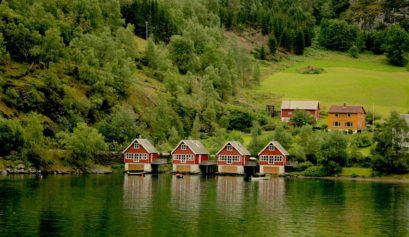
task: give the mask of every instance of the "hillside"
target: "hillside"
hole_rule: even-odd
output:
[[[401,113],[406,113],[409,109],[409,74],[405,68],[393,66],[389,64],[384,56],[379,56],[368,54],[363,54],[357,59],[352,58],[346,54],[334,52],[311,50],[311,56],[305,56],[295,57],[288,61],[278,63],[289,68],[274,73],[263,80],[260,86],[254,89],[249,90],[246,94],[250,94],[271,93],[275,98],[288,99],[315,100],[319,100],[325,112],[331,105],[342,104],[346,103],[352,105],[364,105],[368,111],[372,111],[372,107],[374,104],[376,113],[386,117],[392,110],[396,110]],[[298,69],[306,66],[314,66],[325,69],[326,73],[318,74],[302,74],[297,72]],[[270,103],[280,107],[278,99],[273,99]],[[270,102],[266,99],[265,104]]]

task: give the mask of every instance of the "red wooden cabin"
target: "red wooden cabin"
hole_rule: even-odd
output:
[[[320,106],[318,101],[282,101],[281,112],[281,120],[284,122],[289,122],[291,118],[295,111],[296,110],[303,110],[308,112],[314,117],[315,123],[318,119],[319,117]]]
[[[217,159],[218,169],[219,173],[235,173],[244,174],[244,165],[249,161],[250,157],[250,153],[240,142],[236,141],[231,141],[226,143],[222,149],[217,152]]]
[[[136,170],[144,171],[148,172],[152,171],[151,164],[153,160],[157,159],[158,155],[158,151],[156,149],[147,139],[138,138],[133,140],[131,144],[123,151],[125,167],[125,171]]]
[[[289,154],[287,151],[279,142],[275,141],[271,141],[258,153],[259,157],[260,173],[266,173],[281,174],[285,172],[284,168],[289,158]]]
[[[199,140],[182,140],[171,153],[172,157],[173,171],[176,172],[184,172],[199,173],[200,171],[199,164],[203,161],[208,160],[209,153]]]

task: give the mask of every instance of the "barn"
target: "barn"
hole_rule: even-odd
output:
[[[270,141],[259,153],[259,159],[260,173],[271,174],[283,174],[285,171],[285,166],[288,161],[289,155],[287,151],[279,142],[275,141]]]
[[[281,112],[281,120],[284,122],[289,122],[291,118],[295,111],[296,110],[303,110],[308,112],[314,117],[315,123],[319,118],[319,116],[320,106],[318,101],[282,101]]]
[[[153,167],[151,165],[154,160],[156,160],[158,156],[158,152],[154,146],[146,139],[138,138],[133,140],[131,144],[122,152],[124,155],[125,171],[138,171],[151,172]]]
[[[200,168],[199,166],[202,161],[208,160],[209,153],[199,140],[182,140],[171,153],[172,158],[172,162],[173,172],[197,173],[200,173]]]
[[[236,141],[228,141],[217,153],[217,158],[218,172],[221,173],[244,174],[244,168],[245,164],[249,162],[250,157],[250,153],[240,142]]]

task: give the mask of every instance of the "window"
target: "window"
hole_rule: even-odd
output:
[[[188,147],[184,144],[181,144],[181,148],[182,150],[186,150],[187,148]]]
[[[126,156],[127,159],[132,159],[134,163],[135,162],[139,162],[141,160],[146,160],[147,158],[147,154],[133,153],[127,153]]]
[[[272,151],[275,149],[273,144],[270,144],[269,146],[269,150]]]
[[[261,156],[260,160],[266,162],[268,162],[268,164],[274,164],[274,162],[281,162],[283,161],[282,156],[273,156],[269,155],[271,156],[263,155],[265,156]]]
[[[136,141],[134,144],[134,148],[137,149],[141,148],[140,147],[140,143],[139,145]]]
[[[232,151],[233,149],[231,145],[229,145],[231,144],[227,145],[227,149],[228,151]]]
[[[333,127],[340,127],[340,122],[333,122]]]
[[[174,161],[175,160],[179,160],[181,163],[185,163],[187,161],[194,161],[194,155],[188,154],[177,154],[173,156]]]
[[[353,123],[351,122],[345,122],[345,127],[352,127],[353,125]]]
[[[351,116],[350,112],[349,114],[348,112],[347,117],[350,118]]]
[[[337,113],[335,113],[335,117],[338,118],[339,116],[339,114]]]
[[[288,112],[289,115],[292,115],[292,112]]]
[[[232,162],[239,162],[240,160],[240,156],[234,155],[220,155],[219,157],[219,161],[226,161],[228,165],[229,164],[232,164]]]

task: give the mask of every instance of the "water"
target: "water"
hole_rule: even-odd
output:
[[[154,176],[148,175],[144,177],[113,174],[114,175],[48,176],[43,179],[35,176],[14,176],[0,177],[0,236],[175,236],[409,236],[409,184],[301,179],[274,178],[268,181],[248,182],[242,177],[231,177],[223,176],[207,179],[200,176],[186,176],[182,179],[176,179],[173,175],[163,174]]]

